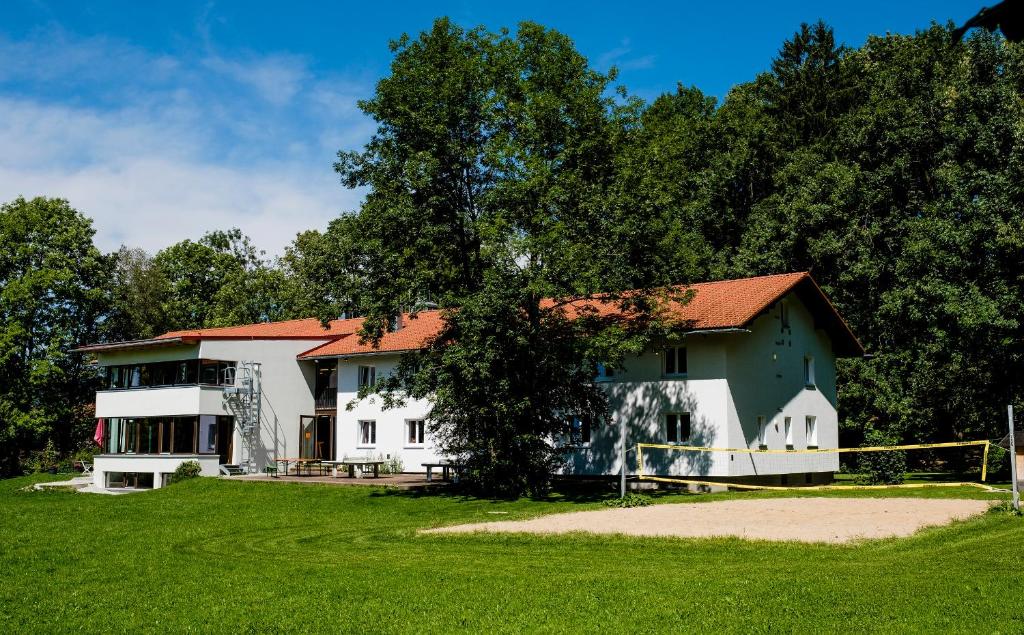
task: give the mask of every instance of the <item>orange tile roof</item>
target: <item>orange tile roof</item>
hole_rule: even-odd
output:
[[[862,355],[864,349],[807,271],[695,284],[678,288],[694,292],[689,302],[671,304],[668,310],[684,329],[695,331],[746,327],[765,309],[789,292],[796,291],[832,337],[836,353],[843,355]],[[403,327],[397,331],[385,333],[377,347],[359,341],[358,331],[362,324],[362,318],[330,321],[326,330],[316,318],[216,328],[175,331],[158,336],[154,341],[166,339],[200,340],[205,339],[327,339],[331,341],[317,346],[299,355],[300,359],[347,356],[414,350],[423,347],[442,327],[441,311],[420,311],[415,319],[405,314]],[[619,311],[617,303],[596,300],[582,300],[567,305],[569,311],[585,306],[604,316],[616,315]]]
[[[377,347],[368,342],[360,343],[358,334],[346,335],[302,353],[297,357],[304,359],[357,355],[415,350],[424,347],[428,341],[442,329],[441,312],[436,310],[420,311],[414,319],[407,314],[403,315],[403,327],[396,331],[389,331],[383,335]]]
[[[330,321],[326,329],[319,320],[314,318],[233,326],[174,331],[160,335],[156,339],[180,338],[193,339],[327,339],[355,333],[362,325],[362,318]]]

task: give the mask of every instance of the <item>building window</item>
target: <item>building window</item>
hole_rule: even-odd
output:
[[[602,363],[597,363],[597,370],[596,381],[609,381],[613,379],[615,373],[614,369],[607,365]]]
[[[684,346],[670,347],[665,349],[665,362],[664,371],[666,376],[685,376],[687,373],[687,353],[685,345]]]
[[[682,443],[689,442],[691,433],[690,413],[669,413],[665,415],[666,433],[667,442],[672,443]]]
[[[757,416],[757,440],[759,448],[763,449],[767,449],[767,432],[768,424],[766,418],[763,416]]]
[[[425,444],[425,424],[424,420],[406,420],[407,434],[407,445],[412,446],[420,446]]]
[[[583,446],[591,444],[591,423],[589,417],[574,417],[570,418],[569,425],[570,431],[569,440],[569,444],[573,446]]]
[[[785,301],[780,301],[780,323],[781,331],[786,333],[790,328],[790,316],[788,303]]]
[[[358,388],[371,387],[376,383],[375,378],[375,366],[358,366]]]
[[[805,356],[803,362],[803,371],[805,386],[812,389],[816,385],[815,378],[814,359],[810,356]]]
[[[808,449],[816,449],[818,446],[818,433],[816,423],[816,416],[806,416],[805,422],[806,428],[806,441]]]
[[[792,418],[787,416],[788,417],[784,417],[784,428],[786,448],[790,450],[794,449],[793,437],[792,422]]]
[[[198,453],[203,454],[216,454],[218,445],[218,430],[217,417],[212,415],[201,415],[199,419],[199,424]]]
[[[376,441],[376,422],[372,420],[362,420],[358,422],[359,424],[359,445],[365,447],[371,447],[375,445]]]

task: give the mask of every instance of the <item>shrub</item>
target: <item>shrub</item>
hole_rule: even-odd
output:
[[[871,485],[894,485],[903,483],[906,475],[906,453],[903,451],[862,452],[857,455],[857,483]],[[899,439],[880,430],[870,429],[865,433],[865,441],[861,447],[899,445]]]
[[[378,453],[374,460],[380,460],[385,462],[379,467],[379,473],[384,474],[401,474],[404,470],[404,464],[399,455],[395,454],[390,458],[385,457],[382,453]]]
[[[168,480],[168,484],[171,484],[194,478],[199,477],[201,472],[201,465],[196,461],[185,461],[178,466]]]
[[[647,506],[651,504],[652,500],[649,496],[631,493],[627,493],[624,497],[612,499],[604,502],[606,506],[620,508],[627,508]]]
[[[994,444],[989,446],[989,451],[987,463],[987,476],[990,481],[996,478],[1009,478],[1010,472],[1009,452],[1000,446]]]

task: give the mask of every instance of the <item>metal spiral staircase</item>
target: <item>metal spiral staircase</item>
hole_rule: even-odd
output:
[[[241,437],[241,451],[238,466],[222,466],[226,468],[236,467],[240,473],[256,473],[258,465],[256,455],[260,440],[261,394],[261,362],[243,361],[238,363],[234,378],[225,378],[229,384],[223,390],[224,398],[235,417],[235,422]]]

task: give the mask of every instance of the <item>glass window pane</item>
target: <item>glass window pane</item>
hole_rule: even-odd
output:
[[[666,374],[674,374],[676,371],[676,354],[674,348],[668,348],[665,352],[665,362],[666,366],[665,371]]]
[[[679,373],[683,374],[687,373],[687,348],[684,346],[677,349],[678,353],[678,357],[677,368]]]
[[[201,415],[199,424],[198,452],[201,454],[217,454],[217,417],[213,415]]]
[[[680,426],[681,430],[680,437],[680,441],[689,441],[691,434],[691,429],[690,416],[688,413],[680,414]]]
[[[677,427],[677,420],[676,415],[672,414],[666,415],[667,438],[668,442],[678,442]]]

